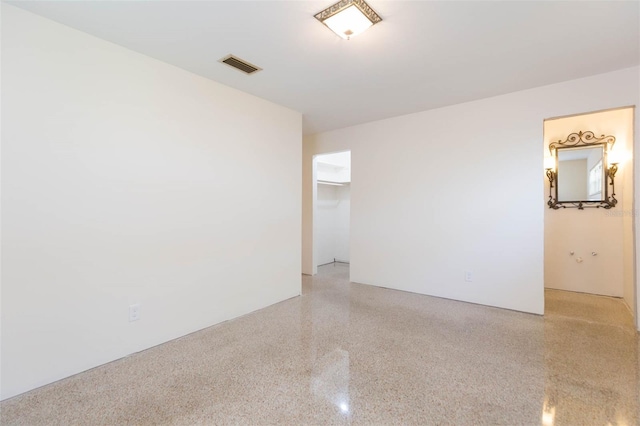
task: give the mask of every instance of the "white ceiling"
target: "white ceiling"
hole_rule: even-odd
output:
[[[598,1],[468,1],[419,1],[369,0],[370,4],[384,20],[353,40],[342,40],[314,18],[314,14],[330,5],[333,1],[236,1],[21,1],[9,3],[75,28],[303,113],[305,134],[313,133],[487,97],[629,67],[639,64],[639,36],[640,2]],[[255,75],[247,76],[217,61],[230,52],[264,69]]]

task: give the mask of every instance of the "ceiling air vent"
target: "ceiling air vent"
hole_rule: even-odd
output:
[[[252,74],[262,70],[262,69],[250,63],[232,55],[228,55],[223,58],[219,61],[248,74]]]

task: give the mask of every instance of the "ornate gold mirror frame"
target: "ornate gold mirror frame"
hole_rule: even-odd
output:
[[[551,155],[554,159],[554,166],[546,166],[546,175],[550,182],[549,197],[547,204],[551,209],[570,208],[577,208],[581,210],[585,208],[599,208],[610,209],[616,205],[614,178],[618,168],[617,162],[609,164],[608,159],[608,154],[612,149],[615,142],[615,137],[602,135],[598,137],[591,131],[580,132],[576,133],[571,133],[564,141],[560,140],[553,142],[549,145],[549,150]],[[596,148],[600,146],[603,148],[602,165],[603,169],[604,189],[604,194],[600,200],[582,200],[558,201],[558,174],[559,164],[558,155],[561,150],[566,149],[586,148],[591,147]],[[609,186],[611,186],[611,195],[609,195]]]

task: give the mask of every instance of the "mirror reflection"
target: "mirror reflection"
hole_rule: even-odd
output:
[[[606,169],[603,165],[604,161],[604,145],[597,145],[597,146],[562,148],[557,148],[557,202],[604,201],[606,197],[605,190],[606,181],[605,176]]]

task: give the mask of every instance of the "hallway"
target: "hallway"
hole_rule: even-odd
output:
[[[303,276],[303,295],[253,313],[200,331],[3,402],[0,417],[2,425],[75,424],[401,424],[558,424],[638,424],[638,335],[612,300],[556,291],[547,291],[547,313],[544,317],[347,282],[349,265],[335,264],[320,267],[318,276]]]

